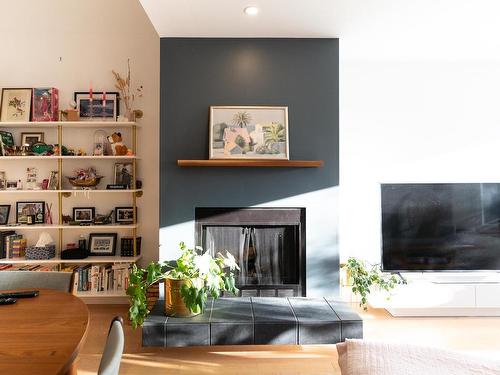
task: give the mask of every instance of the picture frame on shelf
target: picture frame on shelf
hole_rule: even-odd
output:
[[[92,223],[95,217],[95,207],[73,207],[73,221],[81,223]]]
[[[0,103],[0,121],[5,122],[30,122],[32,94],[32,88],[2,88],[2,95]]]
[[[210,106],[209,133],[209,159],[248,159],[271,160],[289,160],[288,106]]]
[[[17,190],[18,188],[18,181],[14,180],[6,180],[6,190]]]
[[[34,216],[34,221],[30,224],[43,224],[45,219],[45,201],[21,201],[16,203],[16,224],[26,224],[30,223],[30,216]]]
[[[59,184],[59,178],[58,171],[52,171],[51,170],[47,188],[49,190],[58,190]]]
[[[133,184],[133,164],[129,162],[125,163],[115,163],[114,170],[114,182],[113,180],[114,185],[125,185],[128,189],[132,188]]]
[[[94,256],[114,256],[116,253],[117,233],[90,233],[89,238],[89,255]]]
[[[21,145],[23,146],[27,146],[31,147],[33,144],[37,143],[44,142],[44,132],[22,132],[21,135]]]
[[[115,223],[120,224],[133,224],[134,222],[134,211],[133,207],[115,207]],[[136,210],[135,220],[137,223],[137,206],[135,212]]]
[[[32,111],[32,116],[31,120],[35,122],[58,121],[59,113],[59,93],[57,88],[49,87],[43,87],[41,88],[33,88]]]
[[[8,223],[10,213],[11,205],[0,205],[0,225],[7,225]]]
[[[13,134],[9,132],[0,130],[0,156],[7,156],[9,153],[13,148],[15,146]]]
[[[90,121],[94,120],[105,121],[115,121],[119,115],[119,101],[120,97],[118,92],[93,92],[91,97],[89,92],[74,92],[74,100],[76,103],[80,121]]]
[[[6,181],[7,183],[6,176],[6,172],[4,171],[0,171],[0,190],[5,190],[6,188]]]

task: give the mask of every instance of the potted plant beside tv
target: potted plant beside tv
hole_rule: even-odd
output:
[[[352,292],[360,297],[360,301],[359,306],[364,308],[365,312],[368,308],[368,295],[375,289],[385,292],[389,299],[390,293],[397,285],[406,284],[405,280],[397,277],[393,274],[388,274],[381,271],[380,265],[375,265],[367,266],[366,262],[350,256],[346,264],[342,265],[342,268],[346,269],[348,282],[351,287]]]
[[[220,253],[215,257],[198,246],[194,249],[188,249],[182,241],[180,247],[182,254],[178,259],[172,262],[152,262],[144,269],[137,267],[134,263],[129,279],[129,286],[127,291],[130,301],[129,316],[134,328],[142,326],[146,317],[149,313],[147,306],[147,289],[160,281],[164,281],[165,295],[165,314],[169,316],[186,317],[197,315],[204,311],[206,302],[209,297],[216,299],[225,291],[235,294],[239,292],[235,285],[234,271],[239,269],[233,256],[228,252],[224,255]]]

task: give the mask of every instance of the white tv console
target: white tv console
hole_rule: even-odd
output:
[[[421,274],[403,274],[404,278],[408,280],[408,284],[399,286],[389,301],[386,301],[385,306],[388,312],[395,317],[428,316],[500,316],[500,273],[425,273]]]

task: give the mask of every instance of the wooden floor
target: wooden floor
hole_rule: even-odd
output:
[[[261,375],[280,374],[340,374],[335,347],[327,345],[309,346],[238,346],[161,349],[141,348],[141,329],[134,330],[127,324],[125,328],[126,338],[125,352],[122,361],[121,374],[147,375],[164,374],[188,375],[221,374]],[[365,324],[365,339],[383,339],[421,344],[426,344],[459,350],[486,356],[500,358],[500,318],[393,318],[384,309],[372,309],[362,313]],[[127,307],[123,305],[89,305],[91,316],[88,338],[78,361],[78,375],[96,374],[100,358],[111,319],[116,315],[126,316]]]

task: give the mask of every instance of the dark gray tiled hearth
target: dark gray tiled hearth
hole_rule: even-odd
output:
[[[204,314],[190,318],[175,318],[163,316],[163,301],[159,300],[146,320],[143,329],[143,345],[166,347],[247,344],[334,344],[349,338],[362,338],[363,334],[362,321],[358,314],[351,310],[348,304],[329,299],[293,298],[243,297],[239,298],[223,298],[209,302]]]

